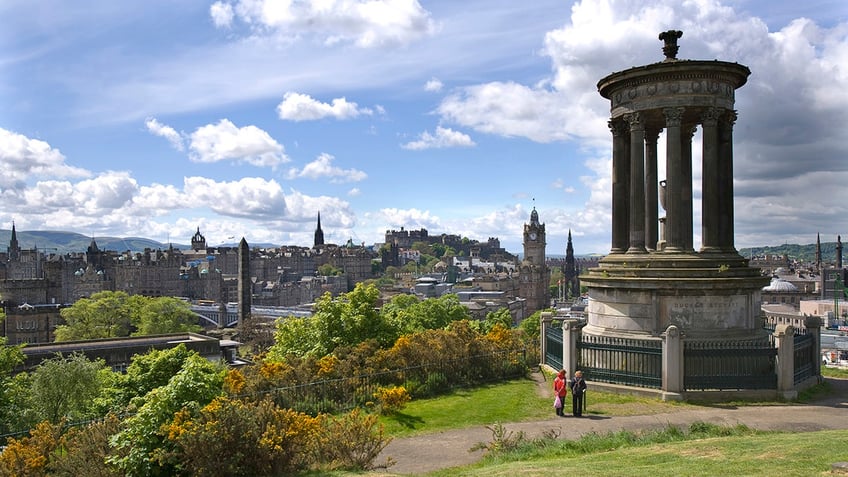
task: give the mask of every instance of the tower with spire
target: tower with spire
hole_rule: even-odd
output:
[[[204,236],[200,232],[198,226],[196,233],[192,236],[191,240],[191,244],[192,250],[197,251],[206,250],[206,240]]]
[[[817,237],[815,255],[815,263],[816,271],[821,272],[822,266],[822,253],[821,248],[820,233],[817,233]]]
[[[563,284],[565,290],[572,299],[580,295],[579,270],[576,264],[573,247],[571,230],[569,229],[567,241],[565,264],[563,270]]]
[[[523,258],[520,268],[519,295],[526,300],[526,311],[528,316],[537,311],[550,307],[550,272],[547,266],[545,253],[546,239],[545,224],[539,221],[538,213],[534,207],[530,215],[530,223],[524,225],[523,243],[524,247]]]
[[[9,261],[18,261],[20,254],[20,248],[17,237],[16,232],[14,221],[12,224],[11,237],[8,249],[7,249]]]
[[[324,245],[324,235],[321,226],[320,211],[318,211],[317,225],[316,229],[314,233],[314,243],[313,247],[316,248],[320,246]]]

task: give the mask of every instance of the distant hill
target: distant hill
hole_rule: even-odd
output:
[[[17,236],[21,249],[30,249],[37,248],[47,253],[57,253],[62,254],[86,251],[91,242],[91,237],[77,233],[60,231],[23,231],[17,230]],[[154,250],[168,248],[168,244],[145,238],[137,237],[117,237],[95,236],[95,240],[99,249],[121,252],[127,251],[136,252],[141,252],[148,248]],[[791,259],[811,262],[815,261],[815,244],[800,245],[796,244],[783,244],[785,245],[747,248],[739,249],[740,256],[749,257],[753,255],[786,255]],[[823,262],[835,262],[836,248],[836,242],[821,243],[822,251]],[[0,230],[0,250],[5,250],[8,246],[11,236],[11,230]],[[173,248],[185,250],[191,249],[190,245],[173,243]],[[216,245],[216,247],[238,247],[238,242]],[[275,247],[280,245],[263,244],[250,244],[251,247]],[[564,255],[554,254],[548,258],[564,258]],[[518,252],[519,259],[524,254]]]
[[[769,255],[788,256],[788,258],[798,260],[802,262],[815,262],[816,254],[816,244],[799,245],[797,244],[783,244],[785,245],[748,248],[744,248],[739,250],[740,255],[747,258],[753,256]],[[836,242],[821,242],[822,260],[825,263],[836,263]]]
[[[92,238],[78,233],[58,231],[18,231],[16,233],[19,245],[23,249],[31,249],[36,248],[45,252],[62,254],[78,252],[85,252],[91,243]],[[100,250],[142,252],[145,248],[156,249],[167,249],[168,245],[150,239],[135,237],[120,238],[116,237],[94,236],[95,242]],[[0,230],[0,250],[5,250],[8,246],[11,236],[11,230]],[[183,249],[189,249],[191,245],[173,244],[174,248]]]

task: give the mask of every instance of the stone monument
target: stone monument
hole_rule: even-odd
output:
[[[612,236],[610,253],[581,279],[589,291],[588,321],[583,334],[657,340],[672,326],[689,340],[745,340],[765,335],[760,317],[760,290],[770,282],[734,249],[733,210],[733,127],[736,120],[735,91],[746,83],[750,71],[746,66],[725,61],[677,60],[679,31],[671,30],[659,34],[665,56],[663,61],[610,74],[598,82],[598,91],[611,104],[609,125],[612,135]],[[701,245],[698,251],[693,248],[693,159],[702,161]],[[666,178],[657,178],[657,141],[663,131],[666,143]],[[693,154],[692,138],[700,126],[703,148]],[[660,197],[666,216],[658,217]]]

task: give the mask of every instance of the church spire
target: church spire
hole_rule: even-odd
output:
[[[20,249],[16,233],[16,228],[14,222],[12,224],[11,237],[8,250],[8,256],[10,260],[17,260],[19,256]]]
[[[324,245],[324,235],[321,227],[320,212],[319,210],[317,221],[317,227],[314,233],[314,248],[319,246]]]

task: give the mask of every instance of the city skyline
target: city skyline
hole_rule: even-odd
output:
[[[827,243],[848,232],[848,206],[839,195],[848,181],[848,148],[841,132],[848,117],[848,4],[835,0],[770,2],[765,0],[709,1],[539,1],[531,8],[506,0],[457,2],[416,0],[291,2],[195,1],[81,5],[55,1],[7,2],[0,6],[0,167],[0,229],[67,230],[90,236],[140,237],[182,243],[199,228],[212,246],[243,236],[251,243],[311,246],[319,211],[327,243],[380,243],[387,230],[426,228],[431,234],[452,233],[483,241],[496,236],[509,252],[521,253],[522,229],[535,205],[548,231],[547,255],[562,255],[571,229],[577,254],[608,253],[610,246],[610,162],[609,103],[596,92],[597,80],[613,72],[663,60],[659,31],[682,29],[679,58],[739,62],[752,70],[748,83],[737,91],[738,118],[734,132],[736,248],[814,242],[818,232]],[[699,245],[700,164],[695,160],[695,243]],[[699,131],[692,148],[701,147]]]

